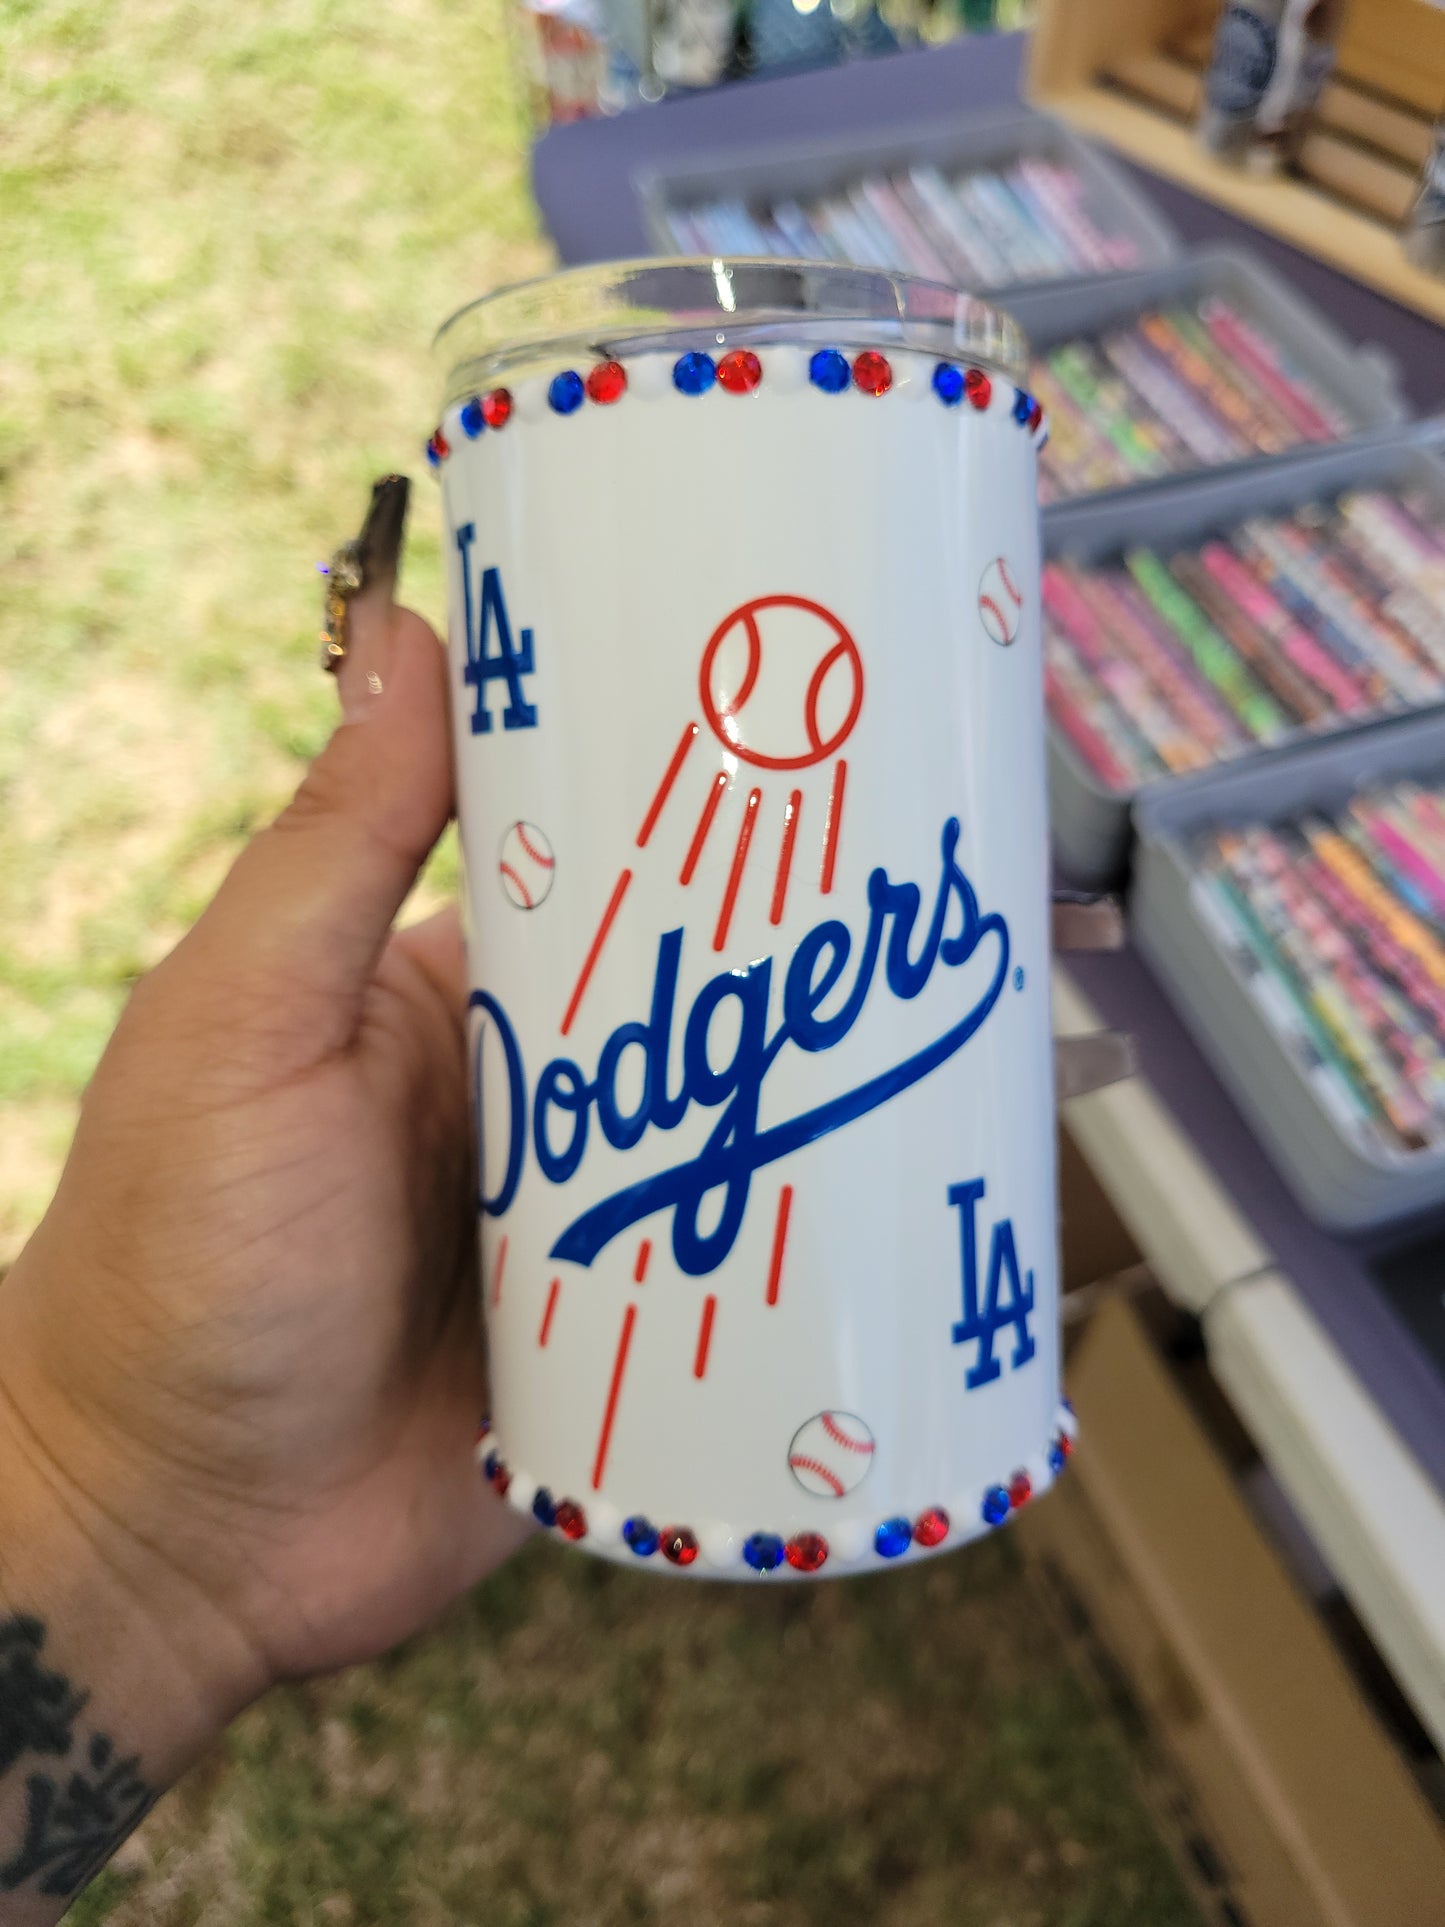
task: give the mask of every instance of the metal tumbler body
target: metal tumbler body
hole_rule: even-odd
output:
[[[984,1532],[1049,1484],[1068,1454],[1073,1426],[1060,1402],[1036,447],[1045,431],[1007,322],[952,292],[845,270],[714,261],[592,271],[484,302],[443,331],[448,397],[431,451],[441,475],[450,581],[450,668],[467,903],[482,1262],[494,1416],[478,1457],[509,1500],[596,1554],[697,1577],[829,1576],[922,1556]]]

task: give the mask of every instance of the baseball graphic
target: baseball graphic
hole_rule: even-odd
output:
[[[994,643],[1004,647],[1013,643],[1018,633],[1023,605],[1023,597],[1016,585],[1005,558],[1000,556],[989,564],[982,575],[979,591],[979,610],[984,629]]]
[[[555,858],[549,839],[535,824],[519,820],[512,824],[503,838],[498,866],[502,888],[511,905],[530,911],[539,906],[549,894],[555,877]]]
[[[756,598],[727,615],[714,631],[703,655],[700,677],[702,706],[709,726],[722,744],[749,765],[776,770],[798,770],[818,764],[840,751],[858,719],[863,699],[863,670],[856,642],[838,618],[821,605],[802,597],[782,594]],[[776,722],[777,740],[757,741],[749,724],[748,706],[762,686],[765,691],[751,713],[797,720],[790,726]]]
[[[789,1466],[798,1484],[812,1496],[842,1498],[860,1484],[869,1469],[876,1446],[869,1427],[856,1415],[839,1411],[824,1411],[809,1419],[793,1436],[789,1452]]]

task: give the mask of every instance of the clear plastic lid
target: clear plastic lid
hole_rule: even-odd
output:
[[[502,288],[459,310],[435,337],[434,354],[443,379],[443,407],[522,372],[543,374],[585,359],[605,359],[644,352],[788,342],[906,348],[985,366],[1015,380],[1024,379],[1028,347],[1019,326],[1006,313],[954,288],[908,276],[830,263],[742,257],[623,262],[580,268]]]

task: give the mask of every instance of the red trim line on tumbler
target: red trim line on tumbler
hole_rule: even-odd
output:
[[[538,1343],[540,1348],[546,1348],[560,1292],[561,1279],[555,1276],[551,1281],[543,1319],[540,1328]]]
[[[725,945],[755,826],[762,791],[755,787],[749,792],[713,942],[714,951],[720,952]]]
[[[599,956],[632,878],[633,872],[625,868],[621,873],[584,961],[561,1025],[561,1035],[566,1036],[569,1032]]]
[[[821,894],[829,894],[832,889],[848,767],[845,759],[840,758],[836,764],[828,801],[820,881]]]
[[[785,820],[774,889],[770,910],[770,922],[775,926],[781,923],[784,912],[802,801],[802,791],[793,790],[785,810]]]
[[[765,1302],[770,1306],[776,1305],[778,1301],[793,1192],[793,1186],[785,1185],[780,1191]]]
[[[612,1431],[618,1405],[637,1312],[637,1304],[629,1303],[625,1310],[611,1381],[594,1463],[591,1483],[594,1491],[601,1489]]]
[[[699,1380],[703,1379],[706,1373],[717,1300],[714,1294],[708,1294],[704,1301],[694,1364],[694,1377]]]
[[[694,874],[723,794],[727,788],[730,780],[726,771],[718,771],[706,799],[692,840],[678,878],[681,885],[688,886]]]
[[[644,848],[651,837],[678,775],[699,732],[699,724],[693,722],[688,724],[684,731],[637,835],[636,842],[638,848]]]

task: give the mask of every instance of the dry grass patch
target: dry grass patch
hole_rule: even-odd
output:
[[[378,1927],[946,1927],[1198,1927],[1165,1855],[1129,1789],[1125,1753],[1070,1671],[1004,1538],[928,1566],[840,1585],[699,1587],[611,1568],[540,1542],[454,1613],[440,1631],[379,1667],[275,1697],[235,1729],[225,1763],[200,1774],[145,1828],[145,1878],[111,1880],[89,1917],[118,1927],[363,1922]]]

